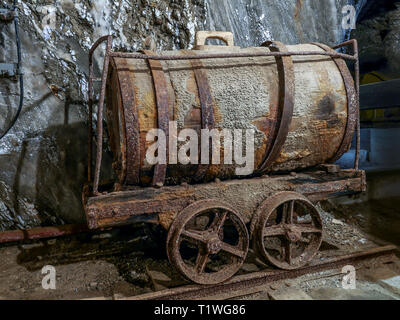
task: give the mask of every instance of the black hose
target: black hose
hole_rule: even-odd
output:
[[[23,105],[24,92],[23,75],[20,69],[21,67],[21,47],[19,35],[18,16],[19,15],[15,15],[14,20],[14,24],[16,36],[17,56],[18,56],[17,71],[18,76],[19,74],[20,94],[20,100],[18,109],[11,122],[8,128],[0,135],[0,139],[2,139],[12,128],[16,122],[21,112]],[[16,5],[16,0],[14,0],[13,7],[13,11],[17,10]]]

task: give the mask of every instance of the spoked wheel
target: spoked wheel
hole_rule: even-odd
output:
[[[233,276],[241,267],[247,255],[249,243],[249,238],[246,226],[237,212],[227,204],[221,201],[211,199],[199,201],[185,208],[177,217],[172,224],[169,231],[167,241],[167,252],[169,260],[186,278],[200,284],[214,284],[222,282]]]
[[[254,249],[265,260],[278,268],[290,270],[301,267],[311,261],[314,256],[318,251],[322,241],[322,220],[317,210],[314,206],[307,198],[300,194],[293,192],[282,192],[274,195],[266,200],[259,206],[252,222],[252,231],[254,228],[253,245]]]

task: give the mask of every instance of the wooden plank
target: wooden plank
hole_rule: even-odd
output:
[[[360,110],[381,109],[385,108],[400,107],[400,79],[395,79],[397,80],[384,81],[360,86]]]

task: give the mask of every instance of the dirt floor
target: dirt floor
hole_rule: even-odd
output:
[[[122,298],[188,283],[170,265],[166,257],[164,245],[166,234],[161,229],[147,225],[137,225],[100,232],[33,242],[28,244],[0,245],[0,299],[85,299],[99,297],[110,299]],[[315,259],[323,260],[328,256],[334,256],[373,247],[390,240],[399,245],[399,238],[395,231],[399,229],[399,214],[396,203],[400,204],[400,199],[392,202],[361,204],[354,204],[349,207],[338,207],[328,203],[318,206],[325,225],[323,243]],[[309,298],[317,299],[341,297],[345,299],[369,298],[380,299],[400,299],[399,295],[376,282],[379,280],[363,280],[363,272],[369,274],[371,270],[362,271],[357,277],[359,290],[351,296],[342,295],[334,290],[340,290],[342,275],[336,270],[301,277],[297,279],[271,286],[269,291],[259,294],[243,297],[247,299],[294,299]],[[47,265],[54,266],[56,271],[56,290],[42,288],[42,268]],[[248,258],[239,273],[247,273],[261,270],[267,267],[250,253]],[[397,260],[386,266],[394,274],[400,274],[400,264]],[[325,210],[330,207],[330,214]]]
[[[400,197],[395,198],[390,198],[375,200],[371,200],[363,202],[344,205],[339,205],[332,201],[323,203],[322,205],[326,211],[327,210],[333,213],[336,217],[354,225],[362,231],[379,239],[390,242],[400,246]]]

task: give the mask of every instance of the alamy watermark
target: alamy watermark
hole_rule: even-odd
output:
[[[163,130],[159,129],[152,129],[146,134],[146,142],[153,142],[146,151],[146,160],[149,165],[164,164],[181,164],[185,165],[190,164],[215,164],[217,165],[221,163],[221,140],[223,140],[223,163],[227,165],[235,164],[242,167],[235,167],[235,174],[239,176],[252,174],[254,170],[254,129],[201,129],[200,137],[196,130],[188,128],[181,130],[178,135],[177,121],[169,121],[168,142],[167,136]]]
[[[351,29],[355,29],[356,27],[356,10],[354,6],[352,5],[346,5],[342,7],[342,9],[341,13],[343,14],[342,23],[342,28],[346,30]]]
[[[341,273],[345,274],[342,279],[342,288],[345,289],[356,289],[356,270],[354,266],[350,265],[347,265],[342,268]]]
[[[55,290],[56,288],[56,270],[54,266],[50,265],[47,265],[43,267],[41,271],[42,275],[45,275],[42,280],[42,288],[46,290],[53,289],[51,290]]]

